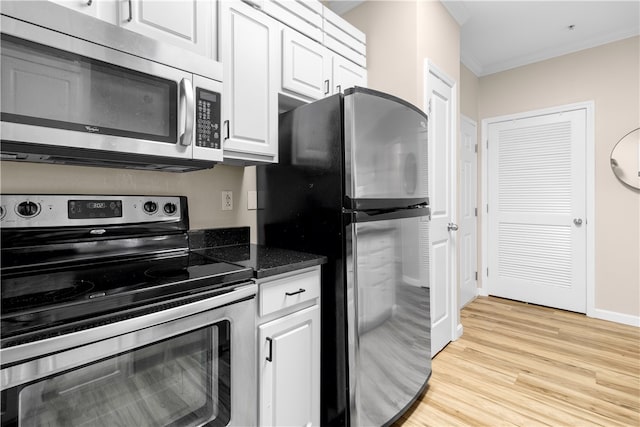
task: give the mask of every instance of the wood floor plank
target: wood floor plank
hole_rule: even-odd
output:
[[[580,314],[492,297],[479,297],[460,312],[465,334],[458,340],[451,343],[433,359],[433,373],[427,391],[394,426],[520,426],[640,426],[640,328],[589,318]]]

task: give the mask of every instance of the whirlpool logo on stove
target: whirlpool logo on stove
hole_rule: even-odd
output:
[[[87,131],[93,133],[98,133],[100,132],[100,128],[93,126],[84,126]]]

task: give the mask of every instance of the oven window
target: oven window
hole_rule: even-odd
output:
[[[76,426],[82,425],[127,426],[190,426],[197,425],[222,426],[228,423],[230,416],[230,321],[223,321],[216,324],[103,360],[26,386],[19,392],[19,425]]]
[[[2,120],[24,124],[102,134],[173,143],[177,141],[177,82],[154,76],[3,34],[2,39],[2,87],[1,98]]]

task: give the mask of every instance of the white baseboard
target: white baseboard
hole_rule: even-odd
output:
[[[478,296],[485,296],[485,297],[489,295],[487,289],[483,287],[479,287],[481,288],[478,288]]]
[[[600,309],[594,309],[592,313],[589,314],[589,316],[595,318],[633,326],[640,327],[640,316],[631,315]]]
[[[454,338],[454,340],[456,340],[460,338],[463,334],[463,326],[460,322],[457,326],[456,331],[456,335]]]

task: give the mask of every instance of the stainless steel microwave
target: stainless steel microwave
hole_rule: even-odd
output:
[[[174,171],[184,171],[209,168],[222,159],[220,128],[221,112],[222,72],[220,64],[214,61],[49,2],[2,2],[1,19],[1,82],[0,123],[2,160],[90,165]]]

